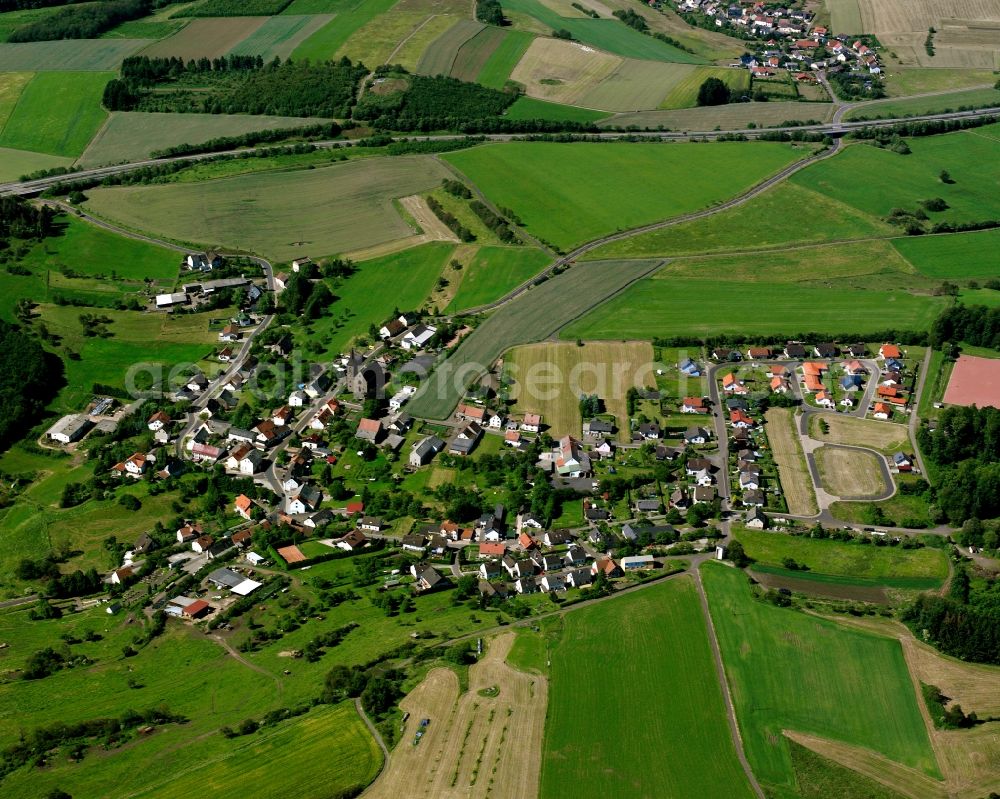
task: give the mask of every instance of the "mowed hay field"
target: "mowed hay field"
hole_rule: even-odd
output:
[[[503,116],[509,119],[525,120],[530,119],[543,119],[555,121],[569,121],[585,123],[595,122],[606,117],[608,112],[599,111],[573,106],[553,103],[521,95],[507,110]]]
[[[13,110],[24,89],[33,77],[33,73],[27,72],[15,73],[0,73],[0,131],[2,131],[5,124]]]
[[[816,450],[814,454],[823,487],[830,493],[843,498],[860,498],[880,496],[889,489],[882,474],[878,459],[874,453],[834,446],[823,446]]]
[[[874,216],[885,217],[895,206],[914,211],[922,200],[939,197],[945,200],[949,207],[946,211],[927,213],[933,221],[976,221],[1000,217],[1000,192],[996,191],[1000,176],[1000,159],[996,158],[997,142],[993,138],[1000,125],[991,125],[981,129],[907,140],[912,152],[906,156],[863,144],[851,145],[834,157],[810,166],[789,178],[795,183],[814,189]],[[943,168],[949,172],[954,182],[946,185],[938,178]],[[873,179],[858,179],[865,174]]]
[[[151,57],[179,57],[185,60],[201,58],[215,58],[227,54],[242,41],[253,34],[272,18],[262,16],[249,17],[195,18],[175,34],[144,49],[141,54]]]
[[[754,796],[736,756],[696,590],[690,577],[685,576],[565,615],[561,638],[551,652],[550,706],[545,733],[541,799],[584,799],[625,796],[685,799],[698,796],[740,799]]]
[[[877,332],[880,318],[890,308],[894,323],[906,329],[927,329],[947,302],[941,298],[897,291],[856,289],[831,291],[828,287],[799,285],[792,283],[756,283],[724,282],[717,278],[643,279],[618,296],[562,330],[561,335],[567,339],[651,338],[659,336],[708,335],[727,333],[786,335],[802,331],[835,334],[843,332],[844,319],[871,320],[866,328]],[[669,278],[669,265],[662,274]]]
[[[741,129],[752,123],[758,127],[779,126],[787,122],[825,122],[831,120],[833,113],[833,103],[793,103],[752,102],[731,104],[723,106],[647,111],[619,114],[605,121],[604,126],[626,127],[632,125],[654,128],[658,126],[677,131],[712,131],[717,127],[724,129]]]
[[[372,799],[395,799],[400,796],[424,796],[444,799],[537,796],[542,743],[547,703],[547,680],[542,676],[520,672],[504,662],[516,636],[509,632],[489,640],[486,655],[469,669],[469,689],[462,694],[457,675],[450,669],[436,668],[399,703],[409,718],[387,768],[366,796]],[[422,719],[430,720],[418,745],[413,740]],[[500,692],[493,697],[479,693],[498,686]]]
[[[796,421],[792,409],[772,408],[766,412],[766,432],[768,441],[778,468],[781,487],[788,506],[789,513],[796,515],[811,515],[817,512],[816,502],[811,479],[795,428]]]
[[[507,30],[503,40],[485,63],[476,80],[483,85],[491,88],[502,89],[512,72],[533,40],[532,34],[521,31]]]
[[[0,181],[11,181],[16,180],[22,176],[40,170],[71,166],[74,159],[21,150],[0,147]]]
[[[858,34],[865,31],[858,0],[825,0],[825,4],[830,13],[830,29],[835,34]]]
[[[845,119],[850,120],[877,118],[900,118],[910,116],[950,112],[965,108],[994,107],[1000,105],[1000,91],[994,88],[980,88],[953,92],[935,96],[893,99],[865,104],[850,111],[845,115]]]
[[[470,263],[462,269],[459,286],[447,310],[454,312],[487,304],[498,299],[540,272],[551,260],[546,253],[535,248],[521,247],[498,247],[480,247]]]
[[[506,35],[502,28],[488,26],[460,46],[452,67],[451,76],[469,82],[474,82],[482,71],[485,65],[505,39]]]
[[[753,600],[745,573],[709,562],[701,571],[741,730],[746,754],[758,779],[777,796],[794,796],[794,772],[782,730],[807,733],[869,749],[932,777],[940,777],[912,681],[898,641],[848,629],[831,622]]]
[[[231,49],[228,54],[251,55],[261,55],[267,62],[276,57],[287,59],[298,45],[333,19],[333,15],[327,14],[315,15],[286,15],[271,17],[261,26]]]
[[[332,10],[336,17],[299,45],[292,53],[293,60],[309,59],[313,61],[328,60],[334,56],[356,31],[379,15],[384,13],[394,6],[397,0],[347,0],[337,3],[337,7]],[[368,64],[371,68],[377,64]]]
[[[90,72],[61,73],[43,72],[37,74],[23,89],[18,100],[0,134],[0,146],[66,157],[79,156],[108,115],[100,105],[105,84],[113,77],[112,73]]]
[[[819,416],[814,416],[810,421],[809,433],[812,438],[827,443],[868,447],[890,455],[909,446],[907,428],[903,425],[880,421],[860,419],[841,415],[823,414],[822,418],[828,424],[828,432],[824,434],[820,429]]]
[[[137,112],[113,112],[110,118],[93,139],[79,160],[80,165],[88,167],[146,159],[154,151],[185,143],[198,144],[220,136],[230,136],[260,130],[289,129],[322,123],[323,119],[256,115],[193,114]]]
[[[631,388],[645,388],[655,385],[652,346],[647,342],[588,342],[582,347],[569,343],[555,344],[549,342],[519,347],[504,357],[504,374],[513,380],[511,396],[519,413],[532,412],[541,414],[548,431],[555,439],[568,434],[578,438],[582,435],[582,420],[579,408],[580,394],[596,394],[604,401],[607,412],[616,415],[619,438],[628,439],[628,417],[626,407],[626,393]]]
[[[953,280],[963,279],[990,278],[1000,274],[1000,229],[949,235],[910,237],[895,239],[892,243],[896,250],[923,274],[933,278]]]
[[[638,143],[586,143],[511,142],[476,147],[444,156],[497,204],[514,210],[532,233],[564,250],[611,232],[694,211],[733,196],[807,154],[805,150],[778,143],[754,143],[751,149],[740,143],[684,144]],[[678,192],[677,185],[683,184],[686,191]]]
[[[23,43],[0,43],[0,72],[41,71],[75,72],[80,71],[105,71],[117,69],[124,58],[150,42],[146,40],[120,39],[69,40]]]
[[[468,42],[482,32],[486,31],[487,27],[481,23],[466,18],[455,22],[446,30],[431,42],[420,57],[416,70],[418,74],[434,76],[439,75],[450,75],[456,58],[460,49]]]
[[[804,577],[832,576],[876,581],[888,585],[927,589],[939,587],[947,577],[949,569],[946,552],[936,548],[904,549],[898,546],[879,546],[789,535],[784,533],[739,529],[735,535],[744,546],[748,555],[760,565],[781,568],[786,559],[791,558],[810,569]]]
[[[435,188],[449,173],[434,159],[422,157],[397,157],[354,161],[306,171],[253,174],[192,184],[98,189],[89,192],[88,208],[133,229],[149,231],[173,240],[251,250],[280,261],[308,253],[315,257],[356,250],[411,235],[413,231],[394,208],[391,200]]]
[[[463,340],[457,351],[438,367],[408,406],[409,413],[423,418],[442,419],[449,417],[468,384],[483,373],[508,349],[518,345],[538,342],[550,337],[562,326],[658,265],[658,261],[618,261],[581,263],[535,287],[499,308]]]

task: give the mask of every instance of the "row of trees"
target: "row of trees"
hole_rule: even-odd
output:
[[[968,306],[959,304],[944,310],[931,325],[930,342],[933,347],[941,348],[945,343],[964,342],[970,345],[1000,350],[1000,308],[990,308],[982,305]]]

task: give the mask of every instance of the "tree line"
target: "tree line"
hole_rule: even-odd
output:
[[[19,43],[69,39],[80,39],[97,38],[103,33],[124,22],[140,18],[149,14],[153,7],[152,0],[107,0],[100,2],[69,6],[44,18],[17,28],[8,37],[7,42]]]
[[[1000,350],[1000,308],[990,308],[982,305],[968,306],[959,304],[942,311],[932,324],[930,335],[930,346],[940,349],[946,343],[964,342],[970,345]]]

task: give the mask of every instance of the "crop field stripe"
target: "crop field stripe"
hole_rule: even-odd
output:
[[[276,58],[287,59],[298,45],[333,19],[333,15],[316,15],[276,16],[270,18],[258,29],[230,50],[228,54],[249,55],[261,55],[266,62]]]
[[[141,54],[150,57],[179,57],[186,60],[204,57],[212,59],[223,56],[237,46],[245,39],[253,34],[272,18],[264,16],[249,17],[196,18],[175,34],[144,49]]]
[[[702,83],[708,78],[713,77],[723,80],[737,95],[749,89],[749,74],[746,70],[722,67],[697,67],[687,72],[679,82],[670,87],[659,108],[670,109],[688,108],[696,106],[698,92]]]
[[[543,250],[526,247],[481,247],[469,265],[465,266],[458,291],[446,311],[450,313],[487,304],[495,301],[541,271],[552,260]]]
[[[438,367],[411,402],[408,410],[415,416],[436,419],[447,419],[461,397],[464,386],[483,373],[504,352],[513,346],[544,340],[608,295],[622,288],[658,266],[660,261],[633,261],[629,262],[590,262],[575,266],[566,272],[531,289],[501,307],[465,338],[456,352]]]
[[[753,600],[745,574],[710,562],[701,570],[740,725],[747,756],[760,782],[782,789],[782,795],[794,789],[794,774],[782,729],[808,733],[870,749],[900,763],[940,779],[940,775],[899,641],[845,628],[832,622]]]
[[[550,102],[526,96],[520,96],[508,109],[504,116],[510,119],[522,120],[533,119],[541,119],[557,121],[569,121],[586,123],[595,122],[608,116],[607,112],[576,106]]]
[[[33,77],[33,73],[26,72],[22,73],[10,73],[0,74],[0,134],[14,109],[25,87]]]
[[[481,84],[490,88],[502,89],[516,66],[530,45],[534,38],[532,34],[522,31],[506,30],[504,39],[483,66],[476,80]]]
[[[582,99],[582,105],[619,112],[658,108],[674,82],[691,71],[690,65],[626,59],[613,74],[586,93]]]
[[[348,40],[355,32],[379,15],[386,12],[396,4],[397,0],[357,0],[357,2],[337,13],[336,17],[299,45],[292,53],[293,60],[308,59],[318,61],[330,59]],[[377,65],[367,65],[373,67]]]
[[[566,615],[561,637],[551,653],[549,709],[546,725],[540,799],[596,799],[610,796],[719,797],[750,799],[754,796],[736,756],[697,594],[689,576],[678,578]],[[602,664],[615,663],[613,679]],[[670,686],[670,690],[655,690],[653,686]],[[642,746],[635,744],[640,729]]]
[[[951,280],[995,277],[1000,274],[1000,229],[966,233],[900,238],[891,242],[895,249],[921,273],[930,277]]]
[[[486,26],[483,30],[461,45],[452,65],[451,76],[467,82],[474,82],[486,63],[504,40],[505,35],[502,29],[494,26]]]
[[[417,74],[434,76],[439,75],[450,75],[457,55],[462,46],[486,29],[485,25],[473,20],[463,19],[458,21],[431,43],[420,58],[416,70]]]
[[[792,410],[781,408],[770,408],[766,414],[766,432],[779,473],[779,477],[790,513],[798,515],[810,515],[817,512],[815,497],[813,486],[795,427],[795,420]]]
[[[438,14],[427,17],[419,27],[397,47],[396,53],[390,57],[393,64],[400,64],[412,73],[417,74],[418,65],[431,44],[460,20],[456,16],[448,14]]]
[[[113,77],[113,73],[80,72],[76,73],[58,73],[44,72],[36,74],[24,88],[0,135],[0,146],[33,151],[57,156],[72,157],[80,155],[108,115],[100,105],[105,84]]]
[[[117,69],[124,58],[140,48],[150,44],[149,40],[118,39],[114,40],[99,39],[95,40],[66,40],[23,43],[0,43],[0,72],[43,72],[47,71],[74,72],[92,71],[99,72]]]

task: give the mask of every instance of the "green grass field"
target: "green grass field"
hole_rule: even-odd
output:
[[[717,129],[742,129],[752,123],[759,127],[783,126],[791,122],[829,121],[833,114],[833,103],[789,103],[752,102],[730,104],[723,106],[701,107],[667,110],[643,111],[618,115],[604,122],[605,126],[627,127],[632,125],[648,129],[663,129],[676,131],[707,132]]]
[[[795,796],[794,772],[788,746],[780,731],[784,729],[805,732],[867,748],[934,777],[940,776],[899,642],[850,629],[788,609],[780,609],[752,599],[744,573],[710,563],[701,569],[743,736],[744,747],[757,778],[768,788],[769,795],[783,798]]]
[[[888,317],[899,329],[922,330],[927,328],[947,302],[944,298],[897,291],[852,289],[832,291],[827,287],[784,284],[721,282],[717,279],[678,278],[670,280],[652,279],[641,281],[560,332],[564,338],[607,339],[694,335],[715,335],[723,333],[762,334],[830,333],[877,331]]]
[[[335,9],[331,9],[337,16],[296,47],[292,54],[293,59],[299,61],[306,59],[317,61],[329,59],[339,50],[356,31],[379,15],[387,11],[394,6],[397,0],[351,0],[337,4]],[[371,68],[377,64],[366,64]]]
[[[692,253],[739,252],[796,243],[819,243],[834,240],[887,236],[895,234],[897,229],[843,203],[801,186],[785,181],[779,186],[769,190],[746,203],[707,218],[679,224],[609,244],[587,254],[586,258],[674,256]],[[810,209],[792,226],[788,225],[784,215],[790,206]]]
[[[397,307],[401,310],[415,310],[422,307],[454,251],[454,245],[443,242],[433,242],[359,264],[359,271],[340,284],[331,284],[331,290],[339,300],[329,308],[327,315],[315,322],[309,334],[309,339],[319,345],[327,353],[339,353],[357,336],[367,335],[370,323],[381,324]],[[384,290],[391,285],[392,291]]]
[[[497,310],[464,339],[458,350],[439,366],[407,407],[414,416],[436,419],[446,419],[461,398],[464,386],[483,373],[504,351],[514,346],[544,340],[582,313],[654,266],[655,262],[632,261],[628,262],[591,262],[575,266],[566,272],[539,285]]]
[[[785,558],[791,558],[810,569],[804,576],[821,576],[825,575],[869,579],[877,582],[882,579],[892,580],[897,586],[900,579],[910,581],[915,588],[927,589],[939,587],[948,576],[948,565],[945,551],[933,548],[905,549],[898,547],[866,545],[800,536],[740,529],[735,537],[742,542],[748,555],[763,565],[781,567]]]
[[[690,578],[684,577],[566,615],[561,638],[551,653],[550,688],[540,792],[541,798],[631,796],[683,797],[704,796],[750,797],[754,795],[736,758],[696,591]],[[604,666],[614,662],[613,674]],[[636,734],[641,736],[642,745],[636,745]]]
[[[549,256],[539,249],[522,247],[485,247],[480,249],[470,264],[464,267],[459,289],[446,311],[452,313],[492,302],[540,272],[550,261]]]
[[[264,24],[245,39],[230,50],[230,54],[251,55],[261,55],[266,62],[276,58],[287,59],[300,43],[331,21],[332,15],[283,15],[268,18]]]
[[[104,87],[113,75],[109,73],[82,72],[72,73],[43,72],[38,74],[27,84],[0,135],[0,146],[68,157],[80,156],[107,116],[100,103]]]
[[[997,142],[992,138],[1000,127],[995,125],[976,130],[908,140],[912,153],[904,155],[862,144],[852,145],[834,157],[810,166],[790,178],[795,183],[815,189],[871,215],[884,217],[895,207],[915,210],[921,201],[939,197],[947,202],[949,210],[927,213],[933,221],[975,221],[1000,217],[1000,194],[995,190],[1000,177],[1000,160],[995,158]],[[946,185],[938,178],[941,170],[948,170],[954,182]],[[876,180],[858,180],[861,175],[877,176]]]
[[[571,144],[513,142],[481,146],[449,154],[444,157],[471,179],[496,204],[514,209],[533,234],[563,249],[612,232],[703,208],[740,192],[806,153],[787,144],[758,143],[750,150],[741,143],[696,144],[575,143]],[[680,179],[686,187],[684,192],[675,191]]]
[[[845,119],[850,120],[884,118],[895,118],[947,112],[967,108],[991,107],[1000,105],[1000,90],[992,88],[980,88],[963,90],[932,97],[902,98],[865,104],[846,113]]]
[[[493,54],[506,38],[505,32],[500,28],[493,26],[486,26],[483,30],[462,44],[457,53],[452,66],[451,76],[464,81],[474,82]]]
[[[43,71],[71,72],[116,70],[124,58],[151,42],[144,39],[99,39],[95,40],[65,40],[12,44],[8,43],[0,44],[0,72]]]
[[[705,63],[704,59],[638,32],[616,19],[564,18],[537,0],[508,0],[503,9],[527,14],[551,30],[567,29],[579,41],[614,54],[632,58],[683,63]]]
[[[29,83],[33,76],[29,71],[19,73],[0,73],[0,130],[1,132],[18,101],[25,86]]]
[[[392,206],[392,199],[432,189],[449,173],[433,158],[419,156],[358,160],[306,171],[260,173],[203,182],[90,190],[88,208],[127,227],[152,232],[169,239],[250,250],[280,261],[307,254],[317,257],[357,250],[412,235],[412,230]]]
[[[994,230],[948,235],[898,238],[892,242],[897,251],[923,274],[929,277],[949,280],[991,278],[1000,274],[1000,230]]]
[[[506,110],[505,117],[518,120],[537,119],[586,123],[595,122],[608,116],[606,112],[549,102],[525,96],[521,96]]]
[[[71,166],[74,159],[21,150],[0,147],[0,181],[13,181],[18,179],[22,176],[40,170]]]
[[[294,117],[211,114],[188,114],[133,112],[114,112],[89,145],[79,160],[82,165],[90,167],[148,158],[153,151],[184,143],[198,144],[220,136],[231,136],[254,131],[297,128],[321,123],[322,119]]]
[[[535,37],[524,31],[507,30],[503,40],[483,66],[476,81],[490,88],[501,89],[509,78],[511,73]]]
[[[827,799],[834,796],[843,797],[847,799],[903,799],[902,795],[873,780],[840,765],[790,740],[788,744],[794,769],[799,799]]]
[[[688,74],[683,80],[673,87],[659,106],[664,109],[690,108],[696,106],[699,88],[706,79],[713,77],[723,80],[737,97],[744,93],[749,91],[750,81],[748,70],[720,67],[699,67]]]

